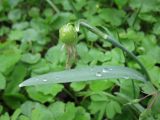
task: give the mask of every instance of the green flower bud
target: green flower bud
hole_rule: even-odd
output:
[[[77,42],[78,38],[77,32],[76,31],[74,27],[73,25],[72,27],[72,25],[68,23],[68,24],[65,25],[60,28],[59,33],[59,37],[60,41],[61,41],[66,44],[68,45],[75,44]]]

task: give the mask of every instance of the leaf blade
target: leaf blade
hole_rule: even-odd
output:
[[[101,66],[97,66],[95,67],[77,68],[76,69],[66,70],[59,72],[50,73],[38,76],[33,78],[29,78],[29,79],[23,82],[19,85],[20,87],[27,86],[42,84],[59,83],[76,82],[92,80],[98,80],[111,79],[115,78],[116,79],[120,78],[127,79],[132,79],[139,80],[144,82],[145,81],[145,77],[141,74],[135,70],[134,70],[130,68],[118,66],[107,66],[109,67]]]

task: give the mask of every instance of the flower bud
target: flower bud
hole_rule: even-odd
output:
[[[60,41],[61,41],[66,44],[68,45],[75,44],[77,42],[78,36],[76,31],[74,27],[73,25],[72,27],[72,25],[68,23],[68,24],[65,25],[60,28],[59,33],[59,37]]]

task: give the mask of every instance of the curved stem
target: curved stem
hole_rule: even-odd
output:
[[[51,0],[46,0],[51,7],[58,13],[61,11],[56,7],[56,6]]]
[[[124,47],[112,37],[102,32],[98,29],[97,28],[90,25],[83,20],[79,20],[76,24],[76,26],[75,26],[77,31],[79,31],[79,29],[80,25],[87,28],[88,29],[99,36],[103,39],[107,40],[109,42],[115,46],[119,48],[125,52],[138,63],[146,77],[146,79],[150,81],[151,80],[147,71],[143,64],[142,64],[134,54]]]

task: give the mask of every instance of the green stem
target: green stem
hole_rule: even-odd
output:
[[[133,97],[135,100],[136,96],[136,90],[134,80],[132,78],[131,83],[132,81],[133,93]]]
[[[103,39],[107,40],[109,42],[115,46],[119,48],[125,52],[138,63],[141,68],[141,69],[145,75],[147,80],[151,81],[151,80],[147,71],[143,64],[142,64],[134,54],[124,47],[112,37],[102,32],[98,29],[97,28],[90,25],[83,20],[79,20],[76,25],[76,30],[79,31],[79,29],[80,25],[87,28],[88,29],[99,36]]]
[[[56,6],[51,0],[46,0],[51,7],[58,13],[61,11],[56,7]]]

